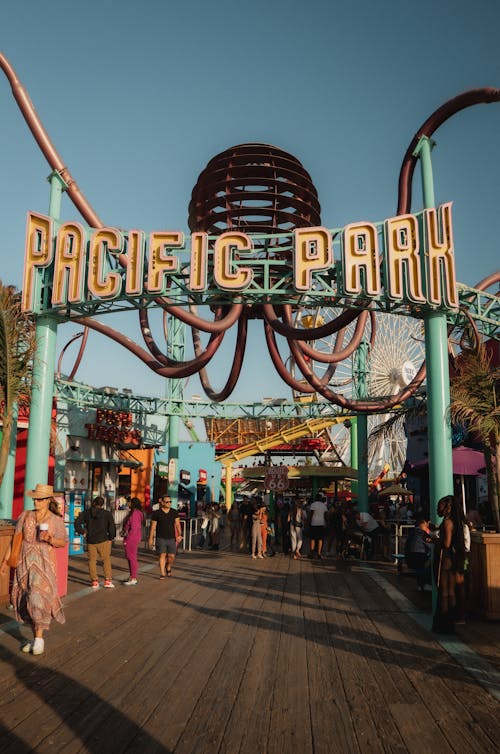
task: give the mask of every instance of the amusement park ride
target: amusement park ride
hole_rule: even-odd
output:
[[[347,416],[355,416],[360,508],[367,507],[368,478],[388,462],[396,472],[404,459],[401,437],[389,442],[390,458],[376,447],[368,464],[367,422],[383,421],[388,412],[411,397],[427,380],[431,501],[452,492],[451,435],[445,417],[449,401],[448,338],[459,341],[466,326],[481,338],[500,338],[498,297],[488,290],[500,280],[497,272],[471,288],[455,282],[451,203],[435,208],[431,162],[432,134],[455,113],[471,105],[500,101],[500,90],[484,88],[466,92],[445,103],[424,122],[409,145],[400,170],[397,215],[380,222],[362,222],[331,230],[321,225],[320,204],[310,176],[296,158],[278,148],[263,144],[240,144],[212,158],[200,175],[189,205],[190,238],[176,230],[128,231],[106,226],[83,195],[51,141],[11,64],[0,54],[0,65],[10,82],[16,102],[52,170],[49,214],[30,213],[28,219],[22,306],[37,319],[37,343],[25,487],[44,481],[47,471],[57,326],[71,320],[84,326],[79,351],[68,380],[56,380],[55,391],[66,400],[85,405],[161,412],[169,417],[169,455],[176,461],[180,418],[265,416],[341,426]],[[149,368],[168,380],[167,399],[151,399],[130,395],[107,395],[73,381],[85,350],[89,328],[112,339],[137,356]],[[261,320],[272,364],[295,398],[281,405],[227,403],[242,369],[249,320]],[[236,347],[225,385],[213,388],[206,368],[232,326],[237,328]],[[136,309],[144,344],[140,345],[95,317],[108,313]],[[208,401],[203,403],[183,400],[182,380],[197,373]],[[424,210],[415,214],[411,209],[413,173],[419,160],[421,164]],[[63,191],[69,196],[85,222],[59,222]],[[163,345],[153,336],[150,312],[155,308],[163,313]],[[190,328],[194,357],[185,359],[185,329]],[[175,497],[176,479],[169,490]]]

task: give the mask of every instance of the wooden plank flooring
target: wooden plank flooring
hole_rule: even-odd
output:
[[[497,752],[500,747],[500,698],[481,686],[384,588],[385,580],[413,599],[410,583],[399,581],[390,567],[290,559],[281,555],[263,561],[227,551],[184,553],[176,559],[173,578],[160,582],[154,556],[142,552],[139,586],[126,588],[118,583],[128,575],[118,547],[114,553],[116,590],[88,590],[85,557],[71,558],[69,592],[65,605],[66,625],[54,625],[46,638],[46,653],[40,657],[21,654],[18,646],[27,629],[16,625],[9,610],[0,610],[0,754],[31,752],[149,753],[153,752],[247,754],[347,754],[361,752]],[[500,654],[498,625],[475,623],[469,630],[469,646],[496,666]],[[411,610],[426,610],[419,596]]]

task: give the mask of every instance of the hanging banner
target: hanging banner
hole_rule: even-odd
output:
[[[168,480],[169,484],[173,484],[175,480],[176,472],[176,461],[173,457],[169,460],[168,467]]]

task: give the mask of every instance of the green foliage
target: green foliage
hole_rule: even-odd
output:
[[[500,532],[500,408],[499,404],[500,390],[500,368],[491,368],[491,358],[486,349],[483,342],[479,341],[477,345],[464,348],[456,362],[456,370],[450,382],[451,401],[450,414],[452,421],[463,424],[470,432],[478,436],[485,448],[485,455],[488,477],[489,496],[496,529]]]
[[[5,286],[0,280],[0,414],[3,426],[2,438],[0,446],[0,483],[3,477],[7,460],[13,421],[13,409],[16,402],[21,405],[28,401],[32,375],[32,363],[35,345],[35,330],[33,322],[30,317],[21,311],[20,296],[13,286]]]
[[[456,362],[456,372],[450,381],[451,399],[450,414],[454,422],[463,424],[469,431],[478,435],[484,445],[495,451],[496,447],[500,441],[500,407],[499,403],[500,381],[500,368],[491,369],[491,358],[481,341],[476,348],[468,348],[464,349]]]

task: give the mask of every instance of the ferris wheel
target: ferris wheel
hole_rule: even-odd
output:
[[[424,330],[422,322],[403,315],[376,313],[375,318],[375,331],[372,339],[371,324],[367,323],[364,334],[364,340],[367,344],[373,340],[372,346],[367,346],[364,388],[366,397],[380,398],[394,395],[411,382],[425,358]],[[375,478],[387,464],[389,476],[397,476],[402,472],[406,457],[407,439],[400,423],[386,431],[384,435],[372,436],[377,427],[387,422],[389,414],[375,414],[368,417],[368,468],[370,478]],[[328,364],[314,360],[311,365],[318,376],[328,379],[328,385],[351,399],[361,387],[357,361],[359,357],[356,352],[336,366],[327,376]],[[349,465],[350,461],[350,438],[349,423],[333,425],[328,431],[330,447],[323,459],[332,462],[340,460]],[[315,327],[339,315],[340,311],[334,308],[315,310],[303,308],[296,311],[295,322],[303,327]],[[315,341],[314,348],[319,352],[330,353],[334,347],[340,348],[349,343],[355,327],[353,322],[341,335],[341,342],[335,343],[335,336]],[[294,399],[300,402],[301,395],[298,391],[294,393]],[[313,399],[321,401],[322,397],[316,394]]]

